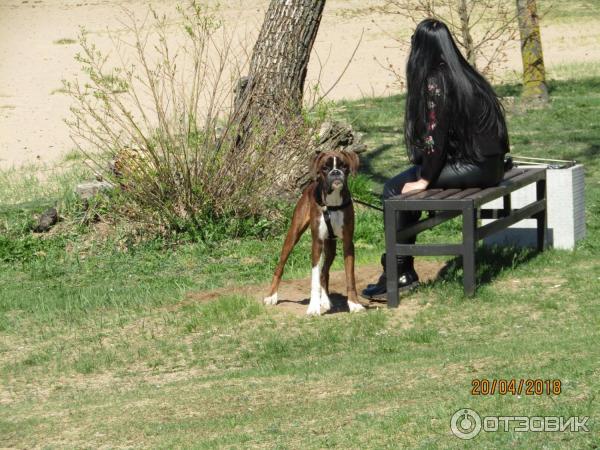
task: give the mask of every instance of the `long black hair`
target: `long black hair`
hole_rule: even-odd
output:
[[[489,82],[467,62],[456,45],[448,28],[443,22],[433,19],[426,19],[418,24],[412,38],[411,49],[406,68],[407,92],[405,118],[405,139],[409,156],[413,160],[415,150],[423,147],[423,139],[426,133],[427,107],[426,91],[428,77],[435,76],[441,82],[442,101],[446,108],[450,122],[450,143],[458,154],[454,155],[462,160],[473,161],[478,160],[479,156],[473,144],[473,134],[487,132],[496,134],[505,150],[508,151],[508,135],[502,106]]]

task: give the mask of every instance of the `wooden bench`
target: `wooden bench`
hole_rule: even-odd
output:
[[[386,248],[387,285],[388,307],[397,307],[399,302],[398,295],[398,278],[396,257],[402,255],[424,256],[445,255],[461,255],[463,264],[463,281],[465,295],[473,295],[476,289],[475,270],[475,253],[477,241],[506,228],[515,223],[527,218],[535,218],[537,222],[537,246],[539,251],[543,250],[546,237],[546,169],[526,169],[514,168],[505,174],[503,181],[498,186],[489,188],[449,189],[429,189],[405,194],[387,199],[384,206],[384,217]],[[436,226],[462,214],[462,244],[399,244],[397,239],[404,239]],[[533,183],[536,183],[536,201],[518,209],[511,209],[511,192]],[[402,230],[398,230],[397,211],[430,211],[429,216],[413,225]],[[483,205],[503,196],[503,209],[482,209]],[[498,219],[483,226],[478,226],[478,219]]]

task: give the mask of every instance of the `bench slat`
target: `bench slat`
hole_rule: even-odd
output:
[[[428,197],[428,199],[433,200],[437,200],[446,198],[457,193],[461,191],[460,189],[446,189],[430,197]]]
[[[448,200],[459,200],[469,196],[482,190],[480,189],[482,188],[469,188],[461,191],[453,195],[446,198]]]
[[[436,200],[446,199],[450,200],[469,199],[476,200],[491,194],[497,189],[506,186],[511,186],[513,182],[521,182],[524,178],[538,178],[539,174],[545,169],[522,169],[514,168],[506,172],[503,179],[498,186],[484,189],[479,188],[457,189],[432,189],[412,191],[406,194],[402,194],[393,198],[399,200],[421,200],[425,199]]]
[[[513,168],[508,172],[506,172],[503,178],[503,181],[507,180],[516,176],[522,173],[522,169]]]
[[[443,191],[443,189],[428,189],[426,190],[420,190],[414,191],[394,197],[394,199],[406,200],[409,199],[411,200],[428,198],[433,195],[439,193]]]
[[[419,189],[421,190],[412,191],[408,193],[404,194],[401,194],[392,198],[396,199],[405,200],[414,197],[414,196],[423,192],[427,192],[427,190],[425,190]]]
[[[540,175],[543,179],[545,177],[546,169],[512,169],[517,173],[509,179],[503,179],[499,186],[505,185],[509,185],[517,182],[517,180],[527,179],[533,181],[540,179]]]
[[[506,176],[498,186],[484,189],[478,188],[437,190],[439,189],[421,190],[394,197],[388,200],[394,201],[398,200],[407,201],[403,208],[396,205],[397,210],[456,210],[463,209],[467,202],[473,202],[473,206],[477,208],[490,201],[507,195],[516,190],[522,187],[540,180],[545,179],[545,169],[513,169],[507,173]]]
[[[468,196],[468,198],[475,200],[485,197],[488,195],[492,194],[501,186],[496,186],[494,187],[486,188]]]
[[[443,191],[442,189],[429,189],[419,193],[412,197],[410,198],[413,199],[425,199],[429,198],[434,195]]]
[[[486,189],[470,197],[474,201],[475,207],[479,207],[479,206],[497,198],[502,197],[523,187],[546,178],[545,177],[545,169],[530,169],[508,180],[502,181],[500,185],[496,187]]]

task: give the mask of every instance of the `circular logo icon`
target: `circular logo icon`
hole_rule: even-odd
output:
[[[477,412],[471,409],[460,409],[454,413],[451,419],[451,430],[454,435],[461,439],[466,440],[472,439],[478,435],[482,427],[481,422],[481,418]]]

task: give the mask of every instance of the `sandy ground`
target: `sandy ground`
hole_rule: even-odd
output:
[[[283,278],[278,293],[278,304],[272,307],[282,312],[298,315],[305,315],[310,297],[310,278],[290,280]],[[269,284],[252,286],[231,286],[210,291],[192,292],[187,295],[185,302],[202,302],[215,300],[222,296],[234,294],[246,295],[250,294],[256,301],[261,302],[268,292]],[[327,314],[348,313],[344,271],[335,271],[330,273],[330,299],[332,303],[332,309]],[[415,268],[419,275],[421,282],[426,282],[436,279],[440,271],[445,266],[442,262],[422,260],[415,260]],[[357,288],[359,292],[369,283],[375,282],[381,272],[381,266],[377,264],[361,266],[357,268],[355,272]],[[403,294],[400,301],[399,314],[410,319],[419,308],[414,295]],[[360,298],[360,302],[368,309],[382,308],[387,306],[385,301],[370,301]]]
[[[0,0],[0,169],[32,162],[41,165],[60,162],[63,155],[74,147],[63,119],[69,114],[70,100],[59,92],[62,79],[72,79],[79,74],[79,65],[74,59],[79,45],[57,43],[62,39],[76,39],[80,25],[84,26],[101,49],[110,50],[106,32],[122,30],[120,6],[126,7],[141,17],[147,12],[147,2],[132,0]],[[382,66],[391,62],[399,68],[404,66],[406,52],[398,48],[391,35],[410,36],[412,26],[395,16],[356,16],[344,14],[350,10],[378,2],[374,0],[328,0],[309,69],[309,82],[319,78],[325,90],[333,85],[347,63],[362,34],[362,40],[349,69],[331,92],[330,99],[336,99],[389,94],[397,91],[392,74]],[[547,66],[599,60],[600,27],[566,23],[546,26],[542,31]],[[221,2],[225,25],[251,45],[262,20],[268,1],[225,0]],[[520,70],[520,54],[515,46],[509,53],[508,70]],[[175,1],[152,2],[160,11],[173,11]]]

